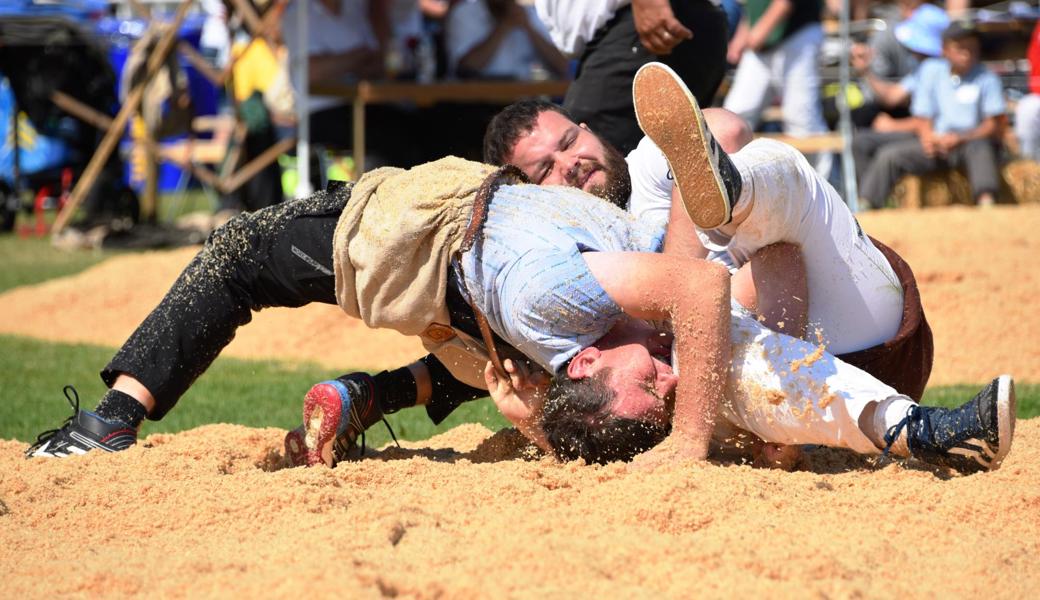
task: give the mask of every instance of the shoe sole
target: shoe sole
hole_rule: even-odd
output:
[[[332,383],[321,383],[312,387],[305,396],[303,413],[304,431],[304,444],[306,448],[306,465],[311,466],[323,464],[331,468],[335,464],[332,448],[338,430],[343,408],[343,399]]]
[[[675,72],[665,65],[658,63],[649,63],[638,69],[633,82],[633,101],[638,123],[643,132],[660,148],[668,160],[677,187],[687,213],[700,229],[714,229],[730,221],[731,210],[711,148],[704,118],[696,100]],[[711,170],[706,173],[705,164]]]
[[[998,377],[997,400],[997,415],[999,442],[997,451],[990,462],[989,470],[995,470],[999,468],[1003,460],[1009,452],[1013,440],[1016,418],[1017,402],[1013,378],[1006,374]]]

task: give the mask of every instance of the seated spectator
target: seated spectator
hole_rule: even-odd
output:
[[[1020,99],[1016,107],[1014,128],[1021,156],[1036,161],[1040,161],[1040,21],[1038,21],[1031,35],[1031,39],[1027,52],[1027,57],[1030,62],[1029,94]]]
[[[905,0],[899,4],[904,19],[893,27],[886,30],[889,34],[876,36],[869,48],[861,45],[854,46],[850,57],[852,66],[856,70],[873,101],[853,112],[868,122],[866,129],[857,129],[854,135],[853,148],[857,180],[862,182],[872,158],[880,147],[886,144],[916,138],[917,121],[908,116],[911,97],[917,85],[920,67],[925,59],[939,57],[942,53],[942,35],[950,20],[941,8],[916,0]],[[893,78],[896,74],[901,74],[897,81]]]
[[[997,158],[1000,117],[1007,111],[1000,79],[979,62],[980,41],[977,30],[968,22],[953,22],[943,34],[943,58],[926,60],[921,66],[918,83],[911,102],[911,114],[916,122],[916,138],[888,144],[881,148],[871,163],[861,184],[860,190],[864,203],[876,208],[882,207],[895,183],[905,174],[920,174],[950,168],[965,168],[976,202],[981,206],[992,205],[1000,186]]]
[[[728,59],[731,64],[737,64],[737,70],[723,106],[748,121],[756,129],[762,113],[777,93],[780,97],[784,133],[796,137],[805,137],[828,132],[822,109],[818,57],[824,36],[820,20],[821,4],[820,0],[748,0],[745,5],[745,13],[729,45]],[[813,159],[815,170],[825,178],[829,178],[833,158],[830,153],[820,153]]]
[[[548,32],[535,13],[533,6],[520,6],[513,0],[462,0],[453,6],[448,14],[445,35],[450,72],[459,77],[474,77],[524,80],[553,77],[563,78],[567,75],[568,61],[550,40]]]
[[[854,44],[850,54],[850,62],[860,79],[860,85],[864,98],[864,105],[853,110],[853,119],[857,126],[869,127],[880,112],[899,118],[909,116],[908,108],[914,80],[912,75],[923,59],[942,55],[942,32],[949,24],[949,18],[942,9],[923,0],[899,0],[898,5],[899,21],[888,23],[888,27],[873,36],[868,44]]]
[[[392,43],[391,0],[320,0],[308,2],[290,2],[283,15],[282,35],[290,55],[302,48],[308,52],[309,85],[320,83],[344,83],[383,78],[387,64],[387,50]],[[412,113],[395,105],[373,104],[366,107],[366,130],[379,134],[367,136],[365,169],[388,165],[407,167],[418,163],[420,159],[415,151],[413,119]],[[310,139],[312,144],[348,150],[353,135],[351,107],[341,98],[308,94],[307,101],[310,123]],[[297,10],[307,10],[308,39],[304,41],[296,39]],[[321,180],[311,182],[316,187],[322,187]]]

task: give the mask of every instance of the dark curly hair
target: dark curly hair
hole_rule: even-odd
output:
[[[670,427],[612,415],[607,408],[615,396],[614,391],[606,384],[611,370],[605,369],[593,376],[581,379],[571,379],[565,374],[554,377],[548,391],[541,424],[553,452],[559,460],[569,461],[581,458],[588,463],[604,464],[616,461],[627,461],[660,443],[670,433]]]
[[[483,142],[484,163],[495,165],[502,165],[506,163],[516,143],[519,139],[533,130],[538,117],[543,111],[554,111],[573,121],[572,116],[561,106],[545,100],[522,100],[508,106],[493,117],[486,130]]]

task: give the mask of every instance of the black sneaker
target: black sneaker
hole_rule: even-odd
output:
[[[111,452],[123,450],[136,443],[136,429],[123,424],[113,424],[103,420],[93,413],[80,410],[78,394],[74,387],[66,385],[63,390],[65,396],[74,412],[60,428],[42,432],[37,439],[25,452],[26,458],[37,457],[64,457],[84,454],[92,450],[100,450]]]
[[[985,387],[970,401],[956,409],[949,409],[914,405],[901,422],[889,429],[885,436],[886,453],[905,427],[907,445],[911,455],[925,462],[952,468],[962,473],[970,473],[986,470],[997,470],[1010,450],[1015,426],[1016,400],[1013,379],[1008,375],[1001,375]]]
[[[640,67],[633,80],[633,101],[639,126],[666,156],[685,208],[692,221],[701,229],[714,229],[731,221],[731,212],[741,193],[742,184],[739,172],[708,129],[697,101],[677,74],[663,63],[652,62]]]
[[[396,437],[386,421],[375,397],[372,377],[363,373],[354,373],[344,377],[319,383],[311,388],[304,399],[304,443],[306,450],[306,461],[308,465],[324,464],[330,467],[341,461],[364,454],[364,431],[381,420],[386,424],[395,443]],[[287,455],[292,460],[289,450],[290,437],[295,432],[290,432],[286,439]],[[357,442],[360,437],[360,452],[353,452],[359,447]]]

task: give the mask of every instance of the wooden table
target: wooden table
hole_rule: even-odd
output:
[[[441,81],[425,84],[410,82],[384,81],[362,81],[356,84],[315,84],[310,87],[311,95],[340,97],[352,103],[353,139],[352,143],[356,173],[364,172],[365,150],[365,106],[370,103],[410,102],[422,107],[444,102],[507,103],[524,98],[540,96],[560,97],[565,94],[570,82],[563,80],[525,81],[502,81],[475,80],[471,81]]]

